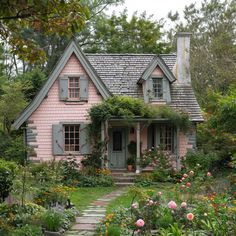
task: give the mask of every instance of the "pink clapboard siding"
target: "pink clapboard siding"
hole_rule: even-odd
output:
[[[52,125],[61,122],[83,122],[88,123],[88,111],[94,104],[98,104],[102,101],[102,97],[97,94],[96,88],[90,78],[89,83],[88,102],[80,102],[68,103],[59,100],[59,83],[57,79],[50,89],[47,97],[33,113],[29,118],[30,122],[29,127],[36,127],[37,136],[36,137],[37,143],[29,143],[38,146],[35,150],[37,157],[31,158],[43,161],[48,161],[53,159],[52,150]],[[63,69],[60,75],[67,74],[65,75],[76,74],[86,74],[85,70],[80,63],[75,55],[72,55]]]
[[[164,75],[162,71],[158,65],[153,71],[152,74],[152,76],[158,76],[162,77]]]

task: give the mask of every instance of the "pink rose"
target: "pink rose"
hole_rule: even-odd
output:
[[[212,176],[211,172],[207,172],[207,176],[209,177]]]
[[[191,221],[193,220],[194,216],[192,213],[188,213],[187,215],[187,219]]]
[[[187,208],[187,203],[186,202],[182,202],[181,204],[181,208]]]
[[[148,205],[151,205],[149,206],[153,205],[154,202],[151,200],[149,200]]]
[[[194,171],[191,170],[189,173],[190,175],[194,175]]]
[[[190,187],[191,185],[191,183],[189,182],[185,184],[187,185],[185,186]]]
[[[140,219],[136,221],[135,225],[140,228],[144,226],[145,222],[141,219]]]
[[[177,204],[173,201],[171,201],[168,203],[168,207],[171,209],[176,209],[177,208]]]
[[[181,188],[185,188],[186,186],[185,185],[181,185]]]
[[[138,204],[137,203],[133,203],[131,206],[132,208],[137,209],[138,208]]]
[[[184,175],[183,173],[183,177],[186,178],[189,176],[185,173]]]
[[[184,176],[183,178],[182,176],[182,180],[185,180]]]

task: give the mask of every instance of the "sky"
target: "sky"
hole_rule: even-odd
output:
[[[131,16],[133,12],[137,11],[139,13],[143,13],[141,12],[146,11],[148,16],[149,15],[153,15],[153,19],[160,20],[158,19],[162,18],[166,19],[167,17],[168,12],[172,11],[173,13],[177,11],[180,13],[180,16],[183,16],[182,12],[183,12],[185,6],[196,2],[196,5],[200,7],[202,0],[125,0],[125,3],[121,6],[116,7],[112,7],[108,9],[107,13],[110,14],[114,11],[117,16],[124,8],[128,9],[129,16]]]

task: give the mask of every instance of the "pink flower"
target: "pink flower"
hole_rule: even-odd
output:
[[[185,185],[181,185],[181,188],[185,188],[186,186]]]
[[[182,180],[185,180],[184,176],[183,178],[182,176]]]
[[[189,173],[190,175],[194,175],[194,171],[191,170]]]
[[[173,201],[171,201],[168,203],[168,207],[171,209],[176,209],[177,208],[177,204]]]
[[[141,219],[140,219],[136,221],[135,225],[140,228],[144,226],[145,222]]]
[[[151,205],[149,206],[153,205],[154,202],[151,200],[149,200],[148,205]]]
[[[191,185],[191,183],[189,182],[185,184],[187,185],[185,186],[190,187]]]
[[[186,178],[189,176],[185,173],[184,175],[183,173],[183,177]]]
[[[207,172],[207,176],[209,177],[212,176],[211,172]]]
[[[137,209],[138,208],[138,204],[136,203],[134,203],[130,206],[134,209]]]
[[[181,204],[181,208],[187,208],[187,203],[186,202],[182,202]]]
[[[162,192],[159,191],[158,194],[160,197],[162,194]]]
[[[188,213],[187,215],[187,219],[191,221],[192,221],[194,217],[193,213]]]

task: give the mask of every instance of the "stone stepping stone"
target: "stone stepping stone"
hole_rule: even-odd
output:
[[[79,224],[96,224],[100,223],[100,222],[102,218],[103,217],[79,217],[77,218],[76,219],[76,223]]]
[[[92,213],[88,214],[82,214],[83,217],[101,217],[101,218],[105,217],[105,214],[95,214]]]
[[[73,230],[86,231],[84,230],[89,231],[94,231],[96,228],[96,224],[92,224],[86,223],[84,224],[75,224],[72,228]]]

